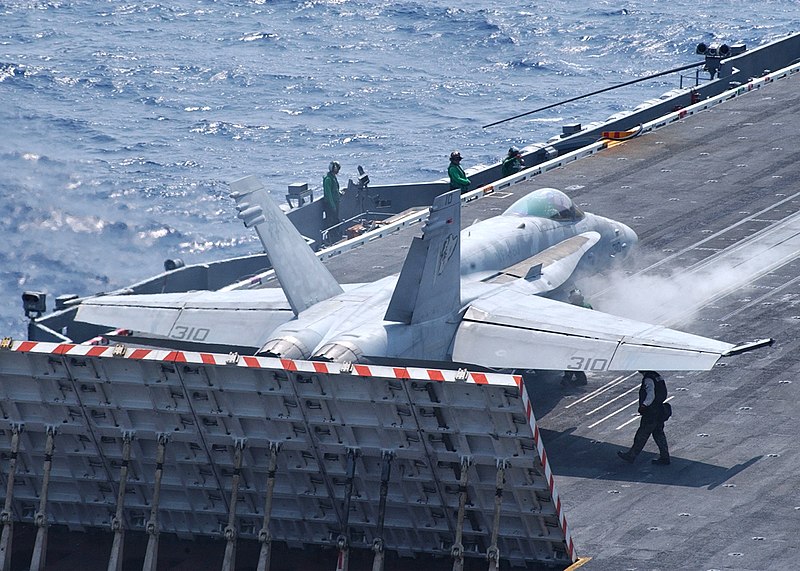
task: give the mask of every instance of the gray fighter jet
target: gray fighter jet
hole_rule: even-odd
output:
[[[590,310],[545,297],[563,287],[582,272],[596,272],[627,254],[638,239],[632,230],[619,222],[583,212],[563,193],[554,189],[540,189],[514,203],[504,214],[460,230],[460,199],[457,191],[436,197],[422,236],[414,239],[400,274],[365,284],[339,285],[254,176],[231,183],[232,194],[245,225],[256,229],[282,287],[241,291],[97,297],[80,305],[77,320],[130,329],[153,344],[189,349],[229,349],[285,358],[342,362],[403,363],[454,363],[500,368],[600,371],[613,370],[706,370],[722,356],[739,351],[731,344]]]

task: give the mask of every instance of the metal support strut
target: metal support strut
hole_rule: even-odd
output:
[[[158,434],[158,444],[153,495],[151,506],[150,518],[146,526],[146,531],[149,537],[142,571],[156,571],[157,567],[159,534],[158,515],[161,482],[165,457],[165,450],[168,437],[166,434]]]
[[[124,524],[123,512],[125,495],[131,451],[132,432],[123,432],[122,463],[120,469],[120,481],[115,514],[111,522],[111,528],[114,534],[111,552],[108,565],[108,571],[121,571],[122,567],[125,529]]]
[[[47,427],[47,438],[45,448],[45,454],[43,470],[43,479],[40,497],[39,509],[34,517],[36,527],[38,527],[32,556],[30,566],[30,571],[44,571],[45,565],[47,541],[47,529],[48,525],[46,511],[46,505],[48,493],[49,482],[52,466],[52,458],[54,447],[54,437],[56,433],[56,427]]]
[[[245,440],[237,439],[235,443],[234,460],[234,468],[232,482],[231,499],[229,509],[229,516],[227,525],[224,531],[224,536],[226,540],[226,548],[222,567],[222,571],[235,571],[237,533],[235,525],[236,509],[238,501],[238,491],[241,475],[242,455],[245,444]]]
[[[269,449],[270,455],[265,503],[263,524],[258,536],[258,539],[261,544],[257,571],[270,571],[271,535],[269,531],[269,527],[276,470],[277,466],[277,455],[280,444],[274,443],[270,443]]]
[[[2,525],[2,535],[0,538],[0,571],[9,571],[12,551],[13,525],[12,512],[11,514],[13,496],[13,492],[19,447],[20,435],[23,429],[23,425],[19,424],[12,424],[12,437],[9,470],[7,478],[7,487],[4,506],[3,510],[0,514],[0,522]]]
[[[388,493],[388,484],[391,472],[391,463],[394,457],[394,453],[390,451],[383,451],[382,458],[380,493],[376,538],[374,539],[372,548],[375,554],[373,561],[372,571],[383,571],[385,557],[383,536],[385,515],[386,501]]]
[[[347,571],[349,567],[349,543],[348,539],[349,533],[349,518],[350,506],[355,468],[355,458],[356,454],[354,449],[347,449],[347,464],[346,469],[347,475],[345,487],[344,505],[341,532],[337,539],[337,547],[339,551],[337,562],[336,571]]]
[[[462,542],[463,527],[467,494],[468,468],[471,463],[469,458],[463,457],[461,460],[460,470],[459,491],[459,507],[456,525],[456,531],[455,540],[451,550],[451,555],[453,558],[453,571],[463,571],[464,563],[464,548]]]
[[[497,467],[495,500],[491,540],[491,544],[487,551],[487,558],[489,562],[489,571],[497,571],[499,567],[500,552],[497,543],[499,532],[499,526],[503,492],[505,481],[505,470],[508,466],[508,460],[498,460]]]

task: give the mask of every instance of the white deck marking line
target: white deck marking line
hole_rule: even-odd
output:
[[[587,428],[592,428],[611,418],[624,410],[629,407],[635,404],[638,404],[638,398],[621,408],[613,412],[594,423]]]
[[[685,318],[703,307],[736,291],[765,275],[797,259],[800,255],[800,211],[783,219],[778,223],[763,229],[733,244],[722,251],[693,265],[683,272],[684,277],[699,274],[708,267],[725,265],[737,271],[736,276],[722,289],[707,292],[702,298],[683,308],[680,312],[661,315],[650,320],[652,323],[668,326],[683,322]],[[604,292],[600,292],[595,298],[601,297]],[[781,257],[775,259],[776,254]]]
[[[615,430],[619,430],[630,424],[634,422],[638,419],[640,415],[636,414],[634,414],[631,419],[627,421],[621,425],[615,428]]]
[[[592,410],[584,414],[587,416],[591,415],[609,405],[623,397],[638,389],[640,385],[637,385],[624,392],[610,400],[606,402]]]
[[[714,263],[732,262],[733,267],[746,269],[740,273],[744,279],[737,280],[722,290],[715,292],[706,298],[687,307],[682,312],[660,319],[659,323],[667,325],[681,322],[684,317],[691,314],[705,305],[722,298],[767,274],[795,260],[800,254],[800,233],[790,226],[800,220],[800,213],[788,217],[785,222],[770,228],[770,232],[758,233],[729,250],[726,250],[718,256],[714,256],[699,267],[690,269],[689,274],[697,273],[707,265]],[[779,236],[779,241],[768,245],[765,250],[756,251],[752,257],[738,259],[733,256],[747,249],[753,250],[764,246],[763,242],[784,230],[791,230],[793,233],[787,237]],[[764,256],[758,255],[766,251],[779,251],[788,250],[780,259],[767,264],[762,264],[761,260]]]
[[[753,246],[760,246],[774,235],[778,234],[778,240],[764,247],[765,252],[787,244],[791,246],[798,235],[797,224],[800,213],[795,213],[785,218],[781,221],[773,225],[763,229],[735,243],[716,254],[702,260],[687,269],[687,273],[696,273],[708,266],[717,264],[720,259],[730,258],[733,254],[744,250],[753,249]],[[743,264],[748,260],[739,260],[738,266]],[[779,235],[784,232],[789,235]]]
[[[633,273],[632,276],[644,275],[648,272],[665,264],[672,260],[700,247],[700,246],[725,234],[738,227],[751,221],[757,221],[762,222],[757,217],[800,197],[800,191],[775,203],[721,230],[661,259],[657,262]],[[790,218],[797,216],[794,214],[775,221],[769,226],[743,238],[740,242],[744,241],[746,242],[758,236],[764,232],[773,229],[775,225],[784,223]],[[710,259],[714,259],[725,251],[730,247],[720,249],[716,249],[719,253],[701,261],[688,269],[689,272],[706,264]],[[594,294],[594,298],[599,298],[611,288],[599,291]],[[733,248],[739,244],[734,244]]]
[[[618,385],[633,376],[633,374],[626,376],[621,376],[616,378],[586,395],[585,395],[569,404],[564,407],[568,409],[575,405],[586,402]]]
[[[725,322],[736,315],[762,302],[768,298],[794,285],[800,280],[800,276],[799,276],[779,286],[757,298],[722,317],[721,321]]]
[[[674,259],[679,257],[705,243],[717,238],[734,229],[744,224],[754,220],[758,216],[785,204],[800,197],[800,191],[772,205],[767,207],[756,213],[744,218],[737,222],[677,252],[676,252],[641,270],[634,275],[647,272],[660,266]]]
[[[619,430],[638,419],[638,414],[631,418],[630,420],[615,428],[615,430]],[[669,397],[664,402],[668,402],[674,398],[674,395]]]

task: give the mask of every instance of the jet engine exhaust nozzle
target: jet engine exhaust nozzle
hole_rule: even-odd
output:
[[[263,356],[300,360],[308,358],[310,352],[300,340],[293,336],[284,336],[268,340],[257,354]]]
[[[357,363],[362,362],[363,357],[363,353],[360,348],[348,342],[338,341],[339,342],[327,343],[323,346],[313,355],[312,359],[315,360],[331,362],[344,362]]]

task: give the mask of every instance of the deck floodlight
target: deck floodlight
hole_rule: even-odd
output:
[[[307,198],[309,202],[313,202],[313,190],[309,190],[308,183],[292,183],[288,185],[288,191],[286,198],[290,208],[295,208],[292,202],[293,200],[297,202],[297,207],[303,206]]]
[[[696,46],[696,53],[707,57],[718,57],[722,58],[727,57],[731,54],[731,48],[726,44],[706,44],[702,42]]]
[[[22,293],[23,307],[26,317],[31,318],[39,318],[46,310],[46,292],[26,291]]]
[[[182,268],[186,265],[181,258],[177,258],[175,259],[166,259],[164,262],[164,268],[166,272],[171,271]]]
[[[701,42],[696,47],[696,54],[705,56],[705,65],[704,69],[709,72],[712,80],[719,72],[720,64],[723,59],[739,55],[746,51],[746,44],[738,44],[731,46],[727,44],[708,44]]]

